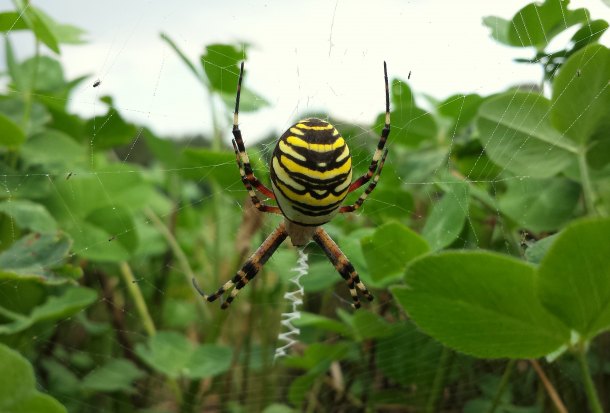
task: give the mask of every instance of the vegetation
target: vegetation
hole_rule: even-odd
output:
[[[290,282],[298,251],[284,245],[227,312],[203,302],[190,285],[193,277],[212,288],[229,278],[279,218],[259,216],[242,188],[233,152],[221,138],[230,128],[236,82],[239,62],[246,57],[240,45],[208,45],[200,62],[189,62],[169,33],[162,36],[209,94],[215,133],[200,147],[160,138],[153,131],[125,120],[108,95],[102,98],[107,113],[88,120],[67,111],[71,92],[84,78],[66,79],[60,61],[40,52],[44,47],[58,56],[61,44],[81,42],[82,30],[55,21],[33,5],[15,1],[15,10],[0,12],[0,31],[4,32],[7,92],[0,98],[0,356],[0,410],[7,412],[172,411],[289,412],[359,411],[402,412],[553,412],[610,410],[610,218],[610,50],[597,42],[609,25],[584,9],[570,10],[567,0],[551,0],[521,8],[510,21],[491,16],[484,21],[498,42],[523,49],[523,62],[544,68],[539,87],[516,87],[492,96],[454,95],[426,110],[417,106],[406,79],[392,79],[392,129],[390,153],[380,183],[363,211],[348,218],[338,218],[326,226],[377,298],[356,312],[337,298],[348,290],[322,252],[310,245],[303,312],[295,324],[300,330],[299,341],[285,358],[274,360],[282,313],[290,307],[283,294],[295,288]],[[382,112],[374,125],[351,127],[333,118],[352,147],[357,173],[364,173],[384,122]],[[36,55],[18,62],[10,38],[17,31],[32,31],[36,40]],[[241,110],[253,112],[268,104],[244,85]],[[548,43],[572,25],[578,28],[565,50],[549,51]],[[266,179],[265,150],[248,147],[258,176]]]

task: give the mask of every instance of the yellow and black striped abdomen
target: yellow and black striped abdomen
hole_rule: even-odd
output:
[[[280,208],[287,219],[298,224],[308,226],[316,226],[329,222],[337,212],[348,192],[352,177],[351,156],[345,140],[331,124],[322,120],[312,118],[303,120],[290,127],[280,138],[275,148],[270,167],[273,191]]]

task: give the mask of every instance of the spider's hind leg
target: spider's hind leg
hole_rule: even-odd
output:
[[[360,279],[358,274],[351,263],[323,228],[318,227],[313,237],[314,241],[320,246],[341,276],[347,283],[353,302],[352,306],[357,309],[361,306],[360,300],[358,296],[357,288],[367,300],[372,301],[374,298]]]
[[[208,295],[200,288],[195,279],[192,280],[193,286],[202,297],[208,302],[212,302],[224,295],[224,293],[233,287],[233,289],[225,301],[222,303],[221,308],[226,309],[235,298],[243,287],[252,279],[253,279],[262,267],[286,238],[287,234],[284,223],[281,223],[267,238],[237,272],[234,277],[218,289],[215,293]]]

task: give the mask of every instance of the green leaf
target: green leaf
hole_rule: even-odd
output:
[[[430,248],[425,240],[407,227],[399,223],[393,222],[379,227],[372,236],[363,237],[361,240],[362,249],[368,266],[371,277],[376,283],[382,283],[386,285],[400,278],[409,262],[416,258],[428,252]]]
[[[23,229],[28,229],[35,232],[51,232],[57,230],[57,225],[55,221],[43,205],[27,200],[14,199],[0,202],[0,211],[11,217],[18,226]]]
[[[96,225],[86,221],[75,220],[74,222],[64,222],[64,230],[70,234],[74,242],[73,251],[81,257],[100,262],[119,262],[129,260],[131,257],[130,253],[121,242],[116,241],[117,236],[108,232],[105,228]]]
[[[543,4],[530,3],[517,12],[509,24],[508,33],[510,44],[521,47],[533,46],[538,50],[543,50],[552,39],[555,36],[569,27],[582,22],[586,22],[589,18],[589,12],[585,9],[568,10],[569,0],[546,0]]]
[[[240,94],[240,101],[239,112],[251,112],[256,111],[264,107],[269,106],[269,102],[259,95],[254,92],[250,89],[244,86],[242,86]],[[236,90],[231,93],[225,92],[221,93],[221,97],[227,108],[233,111],[235,104],[236,94]]]
[[[201,62],[205,73],[209,81],[211,89],[218,92],[222,92],[230,94],[234,96],[237,90],[237,84],[239,73],[239,63],[245,59],[245,49],[231,45],[219,44],[213,44],[206,47],[206,52],[201,58]]]
[[[553,83],[553,100],[551,112],[551,118],[554,125],[563,133],[574,141],[580,146],[586,144],[602,125],[606,125],[610,103],[610,50],[602,45],[595,44],[584,48],[571,56],[565,63]]]
[[[422,231],[422,235],[428,242],[432,250],[439,250],[449,245],[456,240],[462,230],[465,221],[468,214],[470,198],[469,193],[469,185],[464,182],[459,182],[455,181],[446,186],[448,190],[440,201],[435,203],[428,217],[425,225]]]
[[[219,185],[230,193],[241,198],[246,195],[241,191],[243,187],[238,169],[236,165],[235,156],[234,152],[224,151],[214,151],[206,149],[196,149],[188,148],[184,150],[184,165],[180,172],[185,178],[203,181],[212,180],[216,181]],[[251,163],[256,157],[250,156]]]
[[[57,22],[48,15],[39,9],[35,9],[39,17],[45,24],[53,35],[58,43],[71,44],[82,44],[86,42],[81,38],[85,31],[75,26],[67,24],[62,24]]]
[[[229,371],[231,365],[233,350],[229,347],[212,344],[202,344],[196,348],[189,361],[185,375],[192,379],[208,378],[217,376]]]
[[[559,229],[572,218],[581,193],[580,185],[565,178],[555,177],[544,179],[527,178],[507,181],[508,191],[500,198],[498,203],[500,211],[510,217],[522,228],[538,233],[545,231],[553,231]]]
[[[92,289],[80,287],[70,287],[58,296],[51,296],[42,304],[34,308],[28,316],[13,314],[13,321],[5,324],[0,324],[0,334],[10,335],[25,330],[33,325],[37,323],[67,318],[89,306],[97,299],[97,293]]]
[[[0,32],[6,33],[19,30],[27,30],[28,27],[24,20],[20,18],[20,13],[16,12],[2,12],[0,15]]]
[[[476,116],[479,107],[484,99],[478,94],[459,94],[455,95],[452,95],[437,106],[440,114],[451,119],[452,123],[447,130],[448,136],[453,137],[461,132],[462,128],[468,126]]]
[[[141,359],[157,371],[174,379],[183,376],[193,379],[216,376],[228,371],[232,358],[232,350],[227,347],[211,344],[197,345],[189,341],[185,336],[175,332],[159,332],[154,336],[150,337],[146,345],[140,343],[136,347],[136,352]]]
[[[134,125],[124,120],[116,109],[110,108],[106,114],[89,120],[86,125],[87,134],[91,136],[90,143],[92,149],[99,150],[105,150],[117,146],[127,144],[138,137],[140,132]]]
[[[95,392],[106,392],[125,391],[130,392],[134,391],[133,386],[133,382],[141,378],[145,377],[146,373],[139,369],[130,361],[123,359],[111,359],[108,363],[92,371],[83,378],[81,384],[83,390]]]
[[[393,325],[391,335],[379,339],[377,345],[377,361],[380,371],[387,377],[403,385],[412,385],[416,383],[421,383],[426,387],[430,386],[436,371],[442,347],[438,342],[420,332],[413,323],[401,322]]]
[[[600,20],[594,20],[586,23],[573,35],[571,40],[574,44],[573,49],[571,50],[575,51],[597,41],[605,32],[608,28],[609,24],[604,20],[598,19]]]
[[[46,23],[40,12],[40,10],[30,4],[28,8],[24,8],[22,17],[34,33],[37,39],[43,43],[58,55],[60,52],[57,39],[54,34]]]
[[[296,413],[296,410],[295,410],[290,407],[286,405],[274,403],[265,408],[262,413]]]
[[[410,147],[417,147],[425,141],[431,141],[437,136],[438,130],[434,117],[430,113],[411,104],[407,106],[401,105],[391,111],[391,124],[392,128],[389,139],[396,143]],[[375,121],[375,125],[374,129],[377,134],[380,134],[384,124],[385,117],[385,113],[379,115]]]
[[[22,280],[31,279],[52,284],[62,283],[71,280],[62,276],[62,265],[67,259],[72,242],[66,234],[61,233],[47,233],[43,234],[35,233],[28,234],[14,243],[10,248],[0,253],[0,279],[17,279]]]
[[[495,163],[519,176],[527,176],[543,178],[552,176],[563,170],[574,161],[577,149],[573,143],[551,126],[550,119],[552,105],[547,99],[538,94],[517,92],[511,92],[486,100],[479,109],[478,128],[480,132],[479,137],[488,155]]]
[[[31,90],[54,92],[60,91],[66,87],[66,82],[64,76],[63,69],[59,61],[49,56],[39,56],[27,59],[19,65],[21,72],[27,74],[24,79],[25,87]],[[35,98],[41,98],[41,95],[36,95]]]
[[[550,247],[557,238],[558,234],[553,234],[534,243],[526,249],[525,254],[525,259],[530,262],[536,264],[540,263]]]
[[[294,320],[293,325],[298,328],[313,327],[321,330],[333,332],[338,333],[342,335],[347,335],[350,333],[350,329],[344,324],[336,320],[332,319],[319,315],[307,312],[301,312],[301,315],[298,319]]]
[[[444,344],[458,351],[484,358],[534,358],[550,353],[569,341],[569,331],[564,325],[547,312],[538,299],[535,292],[536,273],[533,266],[507,256],[485,252],[447,252],[436,255],[427,256],[414,262],[407,271],[406,278],[407,287],[391,287],[392,292],[400,304],[422,330]]]
[[[359,311],[351,316],[351,325],[354,331],[354,339],[357,341],[361,341],[369,339],[375,339],[388,336],[392,333],[391,325],[380,316],[368,311]]]
[[[53,174],[59,174],[64,173],[69,170],[80,169],[86,166],[88,159],[85,148],[65,133],[54,130],[48,129],[40,133],[35,135],[30,138],[22,145],[21,152],[25,164],[29,167],[40,165],[47,172]]]
[[[128,252],[133,253],[137,248],[138,244],[138,240],[133,217],[131,213],[126,208],[118,206],[107,206],[93,211],[86,217],[86,221],[102,229],[111,236],[112,242],[119,242]]]
[[[0,374],[0,410],[5,413],[66,413],[67,411],[58,401],[50,396],[40,392],[36,388],[34,371],[28,360],[15,351],[0,343],[0,370],[8,374]]]
[[[591,339],[600,332],[610,328],[610,244],[607,239],[610,232],[610,219],[588,219],[573,223],[560,233],[541,262],[539,272],[538,293],[545,307],[571,328],[575,330],[586,339]]]
[[[512,45],[510,41],[509,34],[509,30],[510,22],[507,20],[497,16],[487,16],[483,18],[483,24],[491,29],[491,36],[497,41],[502,44],[507,45]]]
[[[25,135],[21,128],[8,117],[1,113],[0,114],[0,145],[10,147],[16,147],[25,141]]]

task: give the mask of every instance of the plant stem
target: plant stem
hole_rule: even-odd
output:
[[[582,371],[583,377],[583,383],[587,396],[590,406],[591,411],[594,413],[603,413],[603,411],[600,400],[594,385],[586,357],[586,352],[585,345],[581,342],[578,347],[576,351],[576,356]]]
[[[556,390],[546,375],[544,371],[539,364],[537,360],[533,359],[530,362],[543,384],[556,409],[560,413],[568,413],[567,409],[563,403]]]
[[[581,181],[583,192],[586,209],[589,214],[595,215],[599,215],[595,205],[596,205],[596,197],[590,177],[588,168],[586,160],[586,148],[581,147],[577,154],[579,168],[581,177]]]
[[[137,282],[136,282],[128,263],[122,261],[119,265],[121,273],[125,282],[127,288],[134,302],[139,315],[142,320],[145,329],[150,338],[156,334],[156,329],[152,320],[142,293]]]
[[[503,374],[499,385],[491,405],[489,409],[488,408],[488,413],[494,413],[499,404],[508,384],[511,375],[515,365],[516,361],[515,359],[510,359],[506,365],[505,369]]]
[[[157,230],[164,236],[176,258],[186,279],[187,284],[191,286],[192,280],[196,278],[189,264],[188,259],[172,233],[156,214],[150,208],[146,207],[144,210],[145,215],[149,218]],[[210,319],[210,315],[208,307],[204,305],[203,301],[198,299],[197,301],[199,309],[206,319]]]
[[[446,375],[449,369],[452,359],[453,352],[448,347],[443,347],[438,364],[427,403],[424,411],[427,413],[433,413],[437,411],[438,400],[442,392]]]

